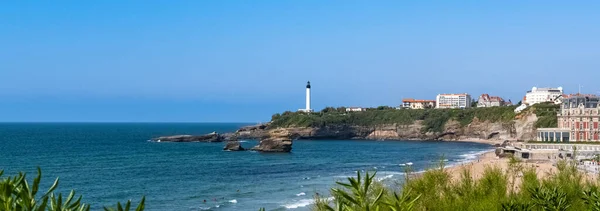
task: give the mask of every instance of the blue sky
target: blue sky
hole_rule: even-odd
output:
[[[267,0],[249,1],[17,1],[0,3],[0,121],[155,122],[251,122],[268,121],[273,113],[304,107],[304,85],[309,79],[313,86],[313,108],[320,109],[326,106],[357,106],[398,105],[406,97],[432,99],[439,93],[467,92],[475,96],[486,93],[518,101],[530,87],[564,86],[567,93],[576,92],[578,84],[582,85],[582,92],[598,94],[600,73],[600,1],[594,1],[413,1],[324,1],[314,0],[292,1]]]

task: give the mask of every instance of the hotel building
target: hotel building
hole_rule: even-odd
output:
[[[436,100],[436,108],[446,109],[467,108],[471,107],[471,97],[469,94],[465,93],[466,94],[441,94],[437,95]]]
[[[578,94],[567,97],[562,100],[561,109],[557,115],[558,123],[558,128],[539,128],[537,131],[537,141],[560,142],[567,142],[571,141],[582,142],[593,141],[595,142],[600,141],[600,132],[599,128],[600,116],[600,97],[593,95],[584,95]]]
[[[435,108],[436,104],[436,101],[434,100],[417,100],[409,98],[408,99],[404,99],[403,98],[401,107],[403,108],[412,109],[420,109]]]
[[[546,102],[552,102],[557,98],[563,94],[563,89],[562,87],[554,88],[541,88],[533,87],[529,92],[528,90],[524,99],[523,103],[528,105],[529,106],[539,103]]]

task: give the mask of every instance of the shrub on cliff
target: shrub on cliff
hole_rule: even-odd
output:
[[[535,124],[536,129],[537,128],[553,128],[558,127],[558,121],[557,114],[560,110],[560,105],[557,105],[553,103],[540,103],[532,106],[527,109],[531,110],[528,112],[533,112],[537,117],[538,119]]]

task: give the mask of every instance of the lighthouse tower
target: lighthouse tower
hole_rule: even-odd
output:
[[[311,105],[311,88],[310,81],[308,81],[306,87],[306,112],[312,112]]]
[[[311,88],[310,81],[308,81],[306,87],[306,106],[304,109],[300,109],[298,110],[302,112],[306,112],[309,113],[314,111],[311,108]]]

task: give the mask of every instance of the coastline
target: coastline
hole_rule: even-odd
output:
[[[455,140],[451,140],[451,142],[462,142],[475,143],[488,144],[493,146],[495,145],[499,145],[503,143],[505,141],[501,140],[490,140],[474,138],[466,138],[468,139]],[[493,153],[493,150],[492,151]]]

